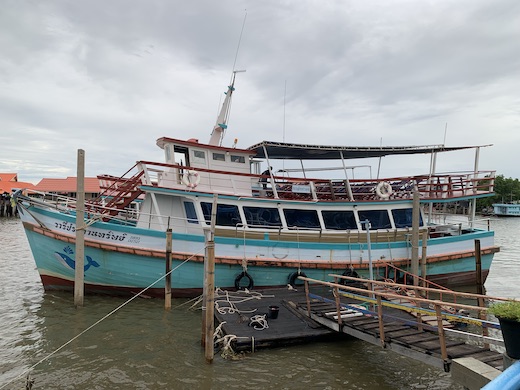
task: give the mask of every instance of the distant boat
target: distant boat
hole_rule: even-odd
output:
[[[475,240],[480,240],[483,277],[487,277],[494,253],[500,250],[494,243],[494,232],[485,227],[478,229],[475,214],[475,199],[493,195],[495,171],[472,171],[437,174],[435,165],[439,154],[474,148],[477,161],[481,146],[446,147],[442,145],[375,147],[313,145],[263,141],[244,149],[222,145],[234,84],[234,76],[208,144],[199,143],[196,139],[183,140],[164,137],[157,140],[157,145],[164,150],[165,162],[140,161],[122,177],[100,176],[105,191],[97,198],[86,203],[85,255],[91,267],[85,269],[85,292],[135,293],[157,281],[165,273],[166,231],[173,229],[173,256],[172,293],[176,296],[193,296],[201,293],[204,276],[205,238],[214,216],[215,258],[215,285],[222,288],[262,288],[295,284],[298,274],[327,281],[330,273],[354,273],[368,277],[371,262],[375,277],[385,277],[380,273],[387,263],[409,270],[413,250],[412,227],[414,215],[419,219],[419,230],[427,235],[427,279],[445,285],[474,283],[475,277]],[[51,194],[18,195],[17,200],[21,218],[45,289],[72,289],[74,278],[73,261],[65,262],[54,254],[65,253],[72,261],[75,252],[75,199],[59,198]],[[361,179],[352,177],[353,168],[346,165],[347,159],[375,159],[374,166],[382,161],[381,157],[405,156],[426,153],[430,161],[430,171],[422,175]],[[469,204],[469,219],[462,223],[436,219],[433,211],[456,202]],[[164,295],[164,281],[160,280],[146,293]],[[418,192],[421,208],[414,213],[413,199],[414,190]],[[284,169],[290,160],[297,160],[301,169]],[[334,169],[342,173],[339,178],[326,178]],[[261,174],[261,165],[273,168]],[[334,165],[323,168],[324,160]]]
[[[511,217],[520,217],[520,204],[518,203],[499,203],[491,205],[493,206],[494,215],[498,216]]]

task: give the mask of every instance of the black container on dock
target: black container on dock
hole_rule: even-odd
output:
[[[276,319],[278,317],[279,311],[279,307],[274,305],[270,305],[272,306],[269,306],[268,314],[268,318],[272,319]]]

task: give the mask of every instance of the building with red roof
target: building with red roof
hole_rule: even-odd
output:
[[[26,189],[24,188],[30,189],[35,187],[32,183],[18,181],[18,177],[17,173],[0,173],[0,194],[9,193],[9,194],[13,192],[13,190],[22,189]]]
[[[39,191],[53,193],[70,197],[76,197],[77,185],[77,177],[68,177],[64,179],[54,178],[45,178],[35,185],[33,189]],[[100,186],[99,179],[94,177],[85,177],[84,180],[85,198],[93,198],[98,196],[101,191]]]

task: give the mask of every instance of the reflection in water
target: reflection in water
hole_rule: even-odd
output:
[[[452,381],[449,374],[355,339],[343,336],[332,342],[325,342],[260,351],[235,361],[225,360],[217,355],[212,365],[206,364],[200,343],[201,333],[201,311],[189,311],[185,306],[166,312],[163,308],[163,301],[156,299],[136,299],[36,367],[32,372],[36,389],[241,389],[246,387],[261,388],[380,389],[463,389]],[[0,319],[0,387],[52,353],[125,301],[120,298],[87,295],[84,308],[74,308],[72,293],[43,292],[19,219],[0,219]],[[489,295],[520,296],[518,283],[520,246],[514,234],[520,226],[520,219],[501,220],[493,220],[492,226],[497,232],[497,240],[503,251],[496,255],[486,286]],[[10,388],[23,388],[23,380],[17,380]],[[173,300],[173,306],[181,304],[184,300]]]

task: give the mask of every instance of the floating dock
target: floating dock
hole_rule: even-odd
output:
[[[377,292],[373,289],[359,288],[360,279],[356,280],[357,287],[302,278],[308,284],[304,287],[255,291],[219,292],[215,299],[215,314],[222,337],[226,337],[235,351],[253,351],[257,349],[306,342],[343,335],[349,335],[405,356],[442,369],[449,373],[453,361],[465,358],[477,361],[491,370],[503,371],[504,367],[504,355],[491,349],[490,343],[500,345],[501,341],[481,334],[475,334],[468,331],[467,324],[483,329],[499,325],[476,317],[470,317],[444,311],[448,301],[430,300],[417,297],[397,302],[387,292]],[[480,312],[483,308],[453,303],[455,307],[463,307]],[[472,294],[447,291],[443,294],[460,294],[466,297]],[[411,300],[424,301],[413,308]],[[400,285],[403,289],[411,286]]]
[[[233,339],[232,344],[233,350],[237,352],[248,351],[253,351],[263,348],[272,348],[286,345],[303,343],[335,337],[341,337],[336,332],[323,326],[297,310],[296,302],[305,301],[305,293],[296,289],[276,289],[256,290],[251,292],[243,291],[232,292],[218,291],[215,297],[215,317],[221,329],[223,334]]]

